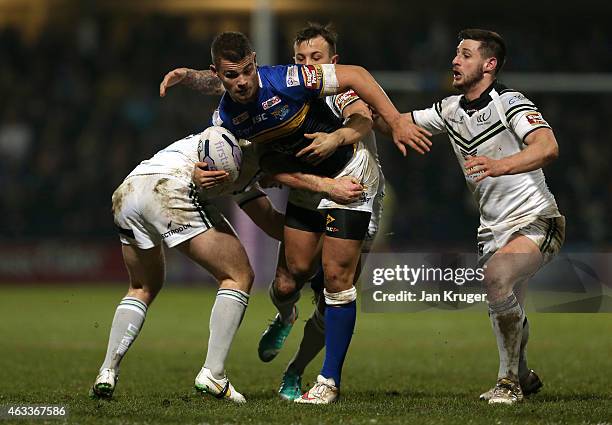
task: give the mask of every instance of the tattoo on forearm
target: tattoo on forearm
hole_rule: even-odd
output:
[[[213,95],[221,95],[225,92],[221,82],[212,71],[206,70],[199,71],[189,70],[184,80],[184,84],[188,87],[204,94]]]

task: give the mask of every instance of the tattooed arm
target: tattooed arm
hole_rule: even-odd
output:
[[[178,84],[184,85],[203,94],[212,95],[221,95],[224,93],[224,89],[219,79],[209,70],[196,70],[185,68],[178,68],[167,73],[160,85],[160,97],[164,97],[166,93],[166,89]]]

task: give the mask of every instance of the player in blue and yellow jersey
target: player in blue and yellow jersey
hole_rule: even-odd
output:
[[[257,66],[254,53],[247,38],[242,33],[226,32],[216,37],[211,47],[213,62],[211,69],[221,81],[226,91],[213,118],[213,124],[224,126],[237,136],[268,147],[271,153],[269,163],[277,163],[285,157],[288,161],[312,142],[303,134],[319,132],[329,133],[341,128],[342,122],[324,103],[325,96],[352,89],[368,104],[375,108],[392,129],[394,143],[405,154],[407,145],[422,153],[430,149],[427,134],[418,127],[399,119],[399,113],[370,74],[362,67],[327,64],[313,65]],[[356,313],[356,292],[353,281],[363,241],[368,229],[374,196],[379,185],[379,172],[375,159],[361,141],[353,145],[341,146],[330,156],[315,165],[303,160],[298,169],[304,172],[337,178],[351,175],[363,185],[364,191],[359,201],[346,205],[340,205],[325,197],[318,204],[319,209],[325,211],[326,220],[325,235],[303,231],[289,223],[291,212],[289,210],[284,234],[286,270],[297,283],[307,282],[316,272],[321,254],[325,278],[326,326],[326,353],[324,365],[314,387],[297,402],[324,404],[336,401],[339,391],[341,370],[354,328]],[[297,214],[292,220],[310,220]]]

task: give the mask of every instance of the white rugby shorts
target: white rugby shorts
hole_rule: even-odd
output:
[[[538,246],[543,257],[543,264],[549,262],[560,250],[563,244],[565,237],[565,217],[561,215],[549,217],[543,216],[533,216],[515,222],[503,223],[495,226],[487,227],[481,226],[478,230],[478,245],[479,259],[485,261],[497,251],[507,244],[514,235],[523,235],[529,238]]]
[[[163,241],[168,247],[173,247],[210,229],[224,219],[214,206],[201,204],[194,185],[168,175],[155,174],[153,175],[137,175],[126,178],[113,194],[112,199],[114,221],[122,243],[128,245],[135,245],[142,249],[148,249],[158,245]]]
[[[334,178],[336,179],[345,176],[351,176],[356,178],[360,184],[364,185],[364,190],[361,199],[353,203],[345,205],[335,203],[332,199],[322,198],[318,205],[318,209],[344,209],[369,212],[372,213],[373,209],[374,198],[377,194],[380,181],[380,173],[375,159],[371,152],[365,147],[364,143],[360,141],[356,146],[356,150],[352,158],[346,165]]]

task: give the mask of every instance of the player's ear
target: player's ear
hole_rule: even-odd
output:
[[[339,55],[338,54],[334,54],[331,58],[331,64],[335,64],[334,65],[338,63],[339,59]]]
[[[491,57],[485,61],[484,68],[484,70],[485,72],[494,73],[497,66],[497,58],[493,57]]]
[[[252,53],[253,57],[253,62],[256,66],[257,65],[256,54],[256,52],[254,52]]]
[[[213,64],[212,63],[209,67],[210,71],[215,74],[217,75],[218,73],[217,74],[217,69],[215,65]]]

